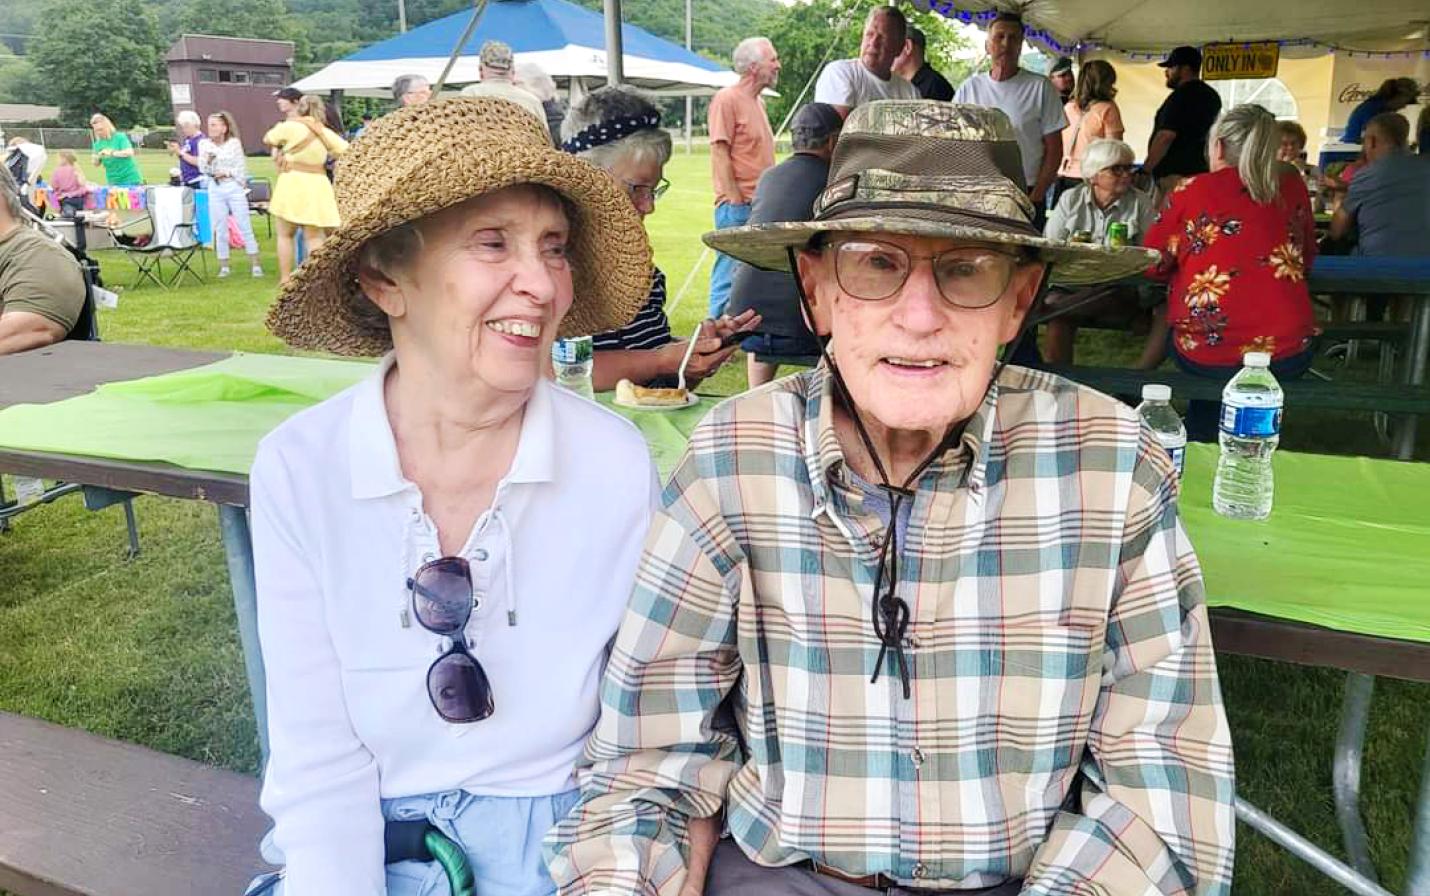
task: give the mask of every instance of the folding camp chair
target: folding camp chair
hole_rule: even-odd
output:
[[[128,540],[127,556],[132,559],[140,551],[137,524],[131,494],[72,483],[58,482],[45,488],[31,500],[23,502],[7,498],[3,477],[0,477],[0,534],[8,531],[12,519],[23,513],[51,503],[70,494],[82,493],[86,507],[91,510],[98,510],[116,503],[122,504],[125,515]],[[100,341],[95,290],[102,286],[99,265],[81,250],[66,242],[63,237],[43,221],[33,216],[26,216],[30,219],[25,222],[58,241],[74,256],[82,268],[85,284],[85,296],[81,311],[75,323],[66,335],[64,340]]]
[[[250,214],[257,214],[264,217],[269,238],[273,238],[273,229],[272,218],[269,210],[272,194],[272,185],[270,181],[264,178],[249,178],[247,197]]]
[[[197,252],[206,274],[206,261],[201,251],[202,247],[195,234],[195,208],[193,191],[186,187],[161,186],[145,188],[145,214],[120,225],[108,228],[118,248],[136,265],[137,273],[131,289],[149,281],[162,288],[175,287],[186,273],[201,285],[205,278],[191,266]],[[166,278],[162,263],[166,258],[173,263],[174,269]]]

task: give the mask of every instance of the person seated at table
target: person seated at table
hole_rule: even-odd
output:
[[[1333,240],[1355,239],[1353,254],[1369,256],[1430,256],[1430,158],[1411,154],[1408,149],[1409,123],[1404,116],[1394,112],[1378,115],[1365,125],[1362,136],[1366,165],[1353,177],[1345,200],[1333,215],[1328,235]]]
[[[7,169],[0,167],[0,355],[16,353],[46,346],[63,340],[79,319],[86,297],[86,283],[77,261],[55,240],[28,226],[21,199],[21,187]]]
[[[1308,183],[1319,181],[1319,174],[1315,166],[1310,164],[1307,159],[1306,148],[1308,137],[1306,131],[1298,122],[1290,120],[1278,121],[1279,141],[1277,153],[1278,160],[1295,168],[1304,179],[1308,179]]]
[[[77,216],[84,210],[90,186],[78,164],[77,154],[72,150],[62,149],[57,152],[58,163],[51,174],[50,184],[56,198],[61,216],[70,217]]]
[[[793,269],[825,359],[819,366],[723,402],[699,426],[663,494],[606,675],[601,716],[589,743],[580,802],[548,839],[551,872],[563,893],[673,896],[704,884],[704,896],[901,893],[1056,894],[1227,894],[1233,869],[1233,767],[1198,564],[1179,520],[1172,461],[1127,405],[1052,375],[999,364],[996,352],[1018,338],[1044,278],[1085,285],[1130,276],[1148,262],[1146,250],[1048,242],[1035,228],[1012,125],[1000,110],[927,101],[884,101],[857,106],[846,119],[826,190],[811,221],[749,225],[706,234],[709,246],[764,269]],[[723,811],[728,833],[706,871],[703,850],[686,848],[688,823]]]
[[[1081,184],[1062,193],[1043,230],[1048,239],[1066,241],[1085,236],[1095,243],[1106,243],[1109,225],[1116,223],[1127,226],[1127,243],[1134,246],[1146,232],[1154,212],[1153,197],[1133,187],[1135,153],[1131,147],[1121,140],[1097,139],[1085,147],[1080,164]],[[1148,335],[1138,366],[1139,370],[1155,368],[1165,355],[1165,325],[1158,325],[1163,312],[1157,301],[1144,301],[1143,292],[1135,285],[1111,284],[1079,289],[1050,291],[1046,299],[1047,312],[1061,314],[1049,321],[1043,347],[1045,359],[1052,364],[1072,364],[1077,330],[1082,325],[1128,328]]]
[[[671,135],[659,126],[660,111],[638,91],[622,85],[596,89],[570,108],[561,126],[562,149],[603,169],[621,187],[642,219],[650,215],[669,185],[662,173],[672,153]],[[646,303],[632,317],[607,331],[595,334],[592,378],[594,391],[611,391],[622,378],[640,385],[674,385],[688,346],[687,340],[674,338],[664,308],[667,295],[665,274],[654,267]],[[736,345],[723,345],[724,338],[754,327],[760,318],[751,311],[737,317],[703,321],[694,337],[697,341],[685,370],[686,386],[691,388],[713,374],[735,353]]]
[[[287,420],[260,442],[250,480],[259,630],[267,682],[270,752],[260,801],[275,823],[266,853],[285,868],[282,883],[258,882],[249,891],[306,896],[432,893],[442,872],[437,866],[406,860],[384,866],[384,822],[426,819],[462,848],[476,874],[476,893],[553,894],[540,854],[541,836],[575,801],[574,766],[598,711],[597,685],[611,639],[626,604],[658,485],[646,443],[631,423],[545,379],[553,339],[615,327],[639,308],[649,283],[650,248],[631,204],[602,171],[553,148],[545,125],[506,101],[462,98],[405,107],[375,121],[338,169],[337,192],[348,215],[283,288],[267,319],[271,331],[295,348],[384,358],[362,383]],[[441,169],[415,193],[409,173]]]
[[[1300,377],[1310,368],[1315,322],[1306,277],[1316,253],[1314,220],[1304,182],[1275,158],[1280,138],[1274,116],[1261,106],[1244,103],[1220,115],[1209,138],[1210,171],[1175,188],[1149,230],[1143,244],[1161,251],[1161,260],[1148,271],[1149,278],[1169,282],[1168,302],[1169,344],[1177,365],[1186,372],[1225,381],[1240,371],[1245,352],[1265,352],[1272,355],[1271,371],[1281,380]],[[1217,438],[1218,402],[1192,401],[1185,422],[1189,438],[1202,442]]]

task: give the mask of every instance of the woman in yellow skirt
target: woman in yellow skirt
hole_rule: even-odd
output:
[[[323,166],[329,156],[341,156],[347,149],[346,141],[323,124],[324,116],[321,100],[307,96],[292,88],[285,88],[277,93],[277,106],[286,118],[265,133],[264,144],[271,147],[278,173],[268,210],[277,223],[277,248],[280,282],[288,279],[294,267],[296,232],[302,227],[309,254],[314,252],[340,220],[334,192]]]

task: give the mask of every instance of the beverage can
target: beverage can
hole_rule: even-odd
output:
[[[1127,246],[1129,242],[1129,230],[1128,225],[1124,222],[1113,222],[1109,224],[1107,232],[1107,245],[1112,248],[1119,248]]]

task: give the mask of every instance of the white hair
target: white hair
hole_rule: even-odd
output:
[[[743,74],[747,71],[767,58],[766,46],[772,47],[772,43],[767,38],[760,36],[754,36],[742,40],[734,49],[732,55],[732,67],[737,74]]]
[[[176,117],[176,123],[180,126],[187,125],[191,125],[195,127],[201,127],[202,123],[197,111],[185,109],[179,112]]]
[[[1089,182],[1099,173],[1107,168],[1122,164],[1131,164],[1135,158],[1134,149],[1124,141],[1104,138],[1092,141],[1086,148],[1081,163],[1081,172],[1084,179]]]
[[[554,79],[538,63],[527,61],[517,61],[514,67],[515,83],[534,95],[544,103],[557,98],[557,89]]]

